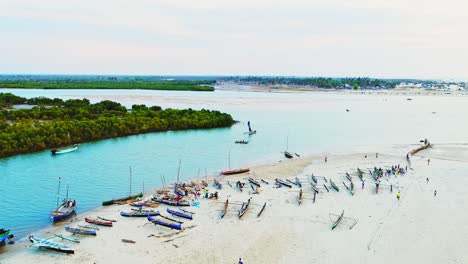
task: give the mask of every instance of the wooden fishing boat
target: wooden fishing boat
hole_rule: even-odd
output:
[[[251,198],[249,198],[246,204],[245,201],[242,205],[240,210],[238,214],[239,219],[245,214],[249,206]]]
[[[121,216],[126,217],[140,217],[155,216],[160,215],[160,212],[158,211],[148,211],[138,210],[129,213],[121,211],[120,214]]]
[[[73,215],[75,212],[76,201],[72,200],[68,198],[68,191],[69,189],[67,185],[67,191],[66,198],[65,198],[60,206],[58,206],[59,202],[60,190],[61,178],[59,177],[58,187],[57,198],[57,208],[51,213],[50,218],[54,223],[63,219],[65,219]]]
[[[300,180],[296,177],[295,180],[296,180],[296,184],[298,187],[302,187],[302,184]]]
[[[70,226],[65,226],[65,230],[74,234],[87,235],[96,235],[96,231],[94,230],[89,230],[77,228],[69,227]]]
[[[250,183],[258,187],[260,187],[260,183],[259,185],[258,181],[255,180],[250,177],[249,176],[248,180]]]
[[[342,213],[337,220],[333,224],[331,229],[334,230],[336,228],[343,218],[344,214],[344,209]]]
[[[318,182],[317,178],[313,175],[312,174],[311,178],[314,183],[317,184]]]
[[[150,217],[152,216],[147,216],[148,221],[149,221],[155,224],[167,227],[172,229],[181,230],[182,228],[181,224],[177,223],[168,223],[155,218]]]
[[[13,237],[14,236],[10,234],[10,230],[8,230],[1,228],[0,231],[0,246],[6,245],[5,244],[6,239],[9,239]]]
[[[240,169],[230,170],[222,171],[221,174],[224,175],[229,175],[245,173],[250,171],[250,168],[242,168]]]
[[[324,184],[323,183],[324,188],[328,191],[326,192],[329,192],[329,188]]]
[[[224,207],[221,213],[220,218],[222,219],[224,217],[227,212],[227,210],[229,203],[228,199],[227,198],[225,204],[224,202]]]
[[[249,142],[250,141],[242,140],[238,140],[234,142],[237,144],[248,144]]]
[[[289,180],[290,179],[286,179],[286,181],[290,183],[299,187],[301,186],[297,183],[297,182]]]
[[[337,191],[339,191],[340,190],[336,184],[330,179],[330,184],[334,190],[335,189]]]
[[[61,244],[50,241],[46,239],[35,237],[31,235],[30,237],[29,235],[29,239],[33,244],[33,245],[38,247],[59,252],[70,254],[74,254],[74,249],[66,245]]]
[[[269,182],[268,182],[263,179],[261,179],[262,182],[266,184],[269,184]]]
[[[64,154],[72,152],[77,150],[79,146],[79,144],[75,144],[67,148],[55,148],[51,150],[51,154],[53,155]]]
[[[143,193],[138,193],[140,194],[131,195],[126,197],[104,201],[102,203],[103,206],[106,206],[111,205],[117,202],[122,202],[133,199],[138,198],[143,196]]]
[[[276,183],[280,185],[286,186],[287,187],[292,188],[292,185],[289,184],[279,179],[275,179]]]
[[[112,227],[113,226],[113,222],[109,221],[104,221],[96,219],[92,219],[92,218],[85,217],[85,222],[97,225],[104,226]]]
[[[172,199],[161,199],[153,197],[152,200],[156,202],[172,206],[190,206],[189,202],[183,202]]]
[[[208,183],[206,181],[202,180],[202,185],[206,187],[208,187]]]
[[[286,151],[284,151],[284,156],[289,159],[292,159],[293,157],[293,156],[290,152]]]
[[[62,234],[53,234],[54,236],[63,239],[61,240],[65,240],[76,243],[80,243],[81,242],[77,239],[61,235]]]
[[[319,193],[319,190],[317,186],[313,184],[311,185],[313,190],[315,193]]]
[[[180,217],[191,220],[193,219],[192,215],[184,213],[169,209],[168,207],[166,210],[166,211],[172,215]]]
[[[266,201],[257,215],[257,217],[260,217],[264,210],[265,210],[266,206]]]
[[[301,188],[299,193],[298,200],[299,205],[301,205],[302,201],[302,197],[303,193],[302,188]]]
[[[251,131],[249,131],[248,134],[251,135],[256,134],[257,131],[255,130]]]
[[[347,171],[346,174],[346,178],[350,181],[352,181],[352,179],[349,173]]]
[[[115,222],[117,222],[117,220],[113,219],[109,219],[98,216],[97,218],[104,221]]]

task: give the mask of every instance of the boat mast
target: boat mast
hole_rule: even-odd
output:
[[[230,170],[230,148],[228,151],[228,167]]]
[[[57,203],[56,208],[58,208],[59,202],[60,188],[61,180],[60,182],[61,178],[60,176],[59,178],[58,186],[57,199]]]
[[[130,193],[129,195],[133,194],[132,193],[132,169],[130,165],[129,172],[130,170],[129,185],[129,189]]]
[[[69,186],[67,183],[67,188],[66,197],[67,202],[68,200],[68,196]]]
[[[287,142],[286,147],[286,152],[288,149],[288,135],[287,137],[287,141],[286,144]]]
[[[177,178],[176,187],[179,183],[180,170],[181,164],[181,159],[179,159],[179,163],[177,175]]]

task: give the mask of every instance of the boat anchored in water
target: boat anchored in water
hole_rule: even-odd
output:
[[[66,148],[55,148],[51,150],[51,154],[53,155],[64,154],[72,152],[77,150],[79,146],[79,144],[75,144],[71,146]]]
[[[54,223],[58,221],[69,217],[73,215],[75,211],[76,201],[68,198],[68,185],[67,188],[67,193],[66,198],[65,198],[60,206],[58,204],[59,204],[60,184],[60,177],[59,179],[58,191],[57,195],[57,209],[56,209],[51,213],[50,218]]]

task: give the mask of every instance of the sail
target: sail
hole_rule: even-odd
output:
[[[252,131],[250,123],[250,121],[248,121],[248,125],[249,131],[250,133]]]

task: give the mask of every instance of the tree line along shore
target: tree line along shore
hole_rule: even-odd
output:
[[[235,122],[231,115],[217,111],[184,109],[185,110],[163,109],[158,106],[133,105],[131,111],[119,103],[107,100],[92,104],[86,99],[73,99],[67,100],[39,97],[28,99],[8,93],[0,93],[0,158],[74,144],[124,136],[173,130],[204,129],[226,127],[232,126]],[[30,109],[15,109],[11,106],[20,104],[32,105]]]
[[[214,81],[182,80],[165,81],[165,80],[122,80],[110,78],[110,79],[40,79],[0,79],[0,88],[32,89],[132,89],[155,90],[189,91],[214,91]]]

